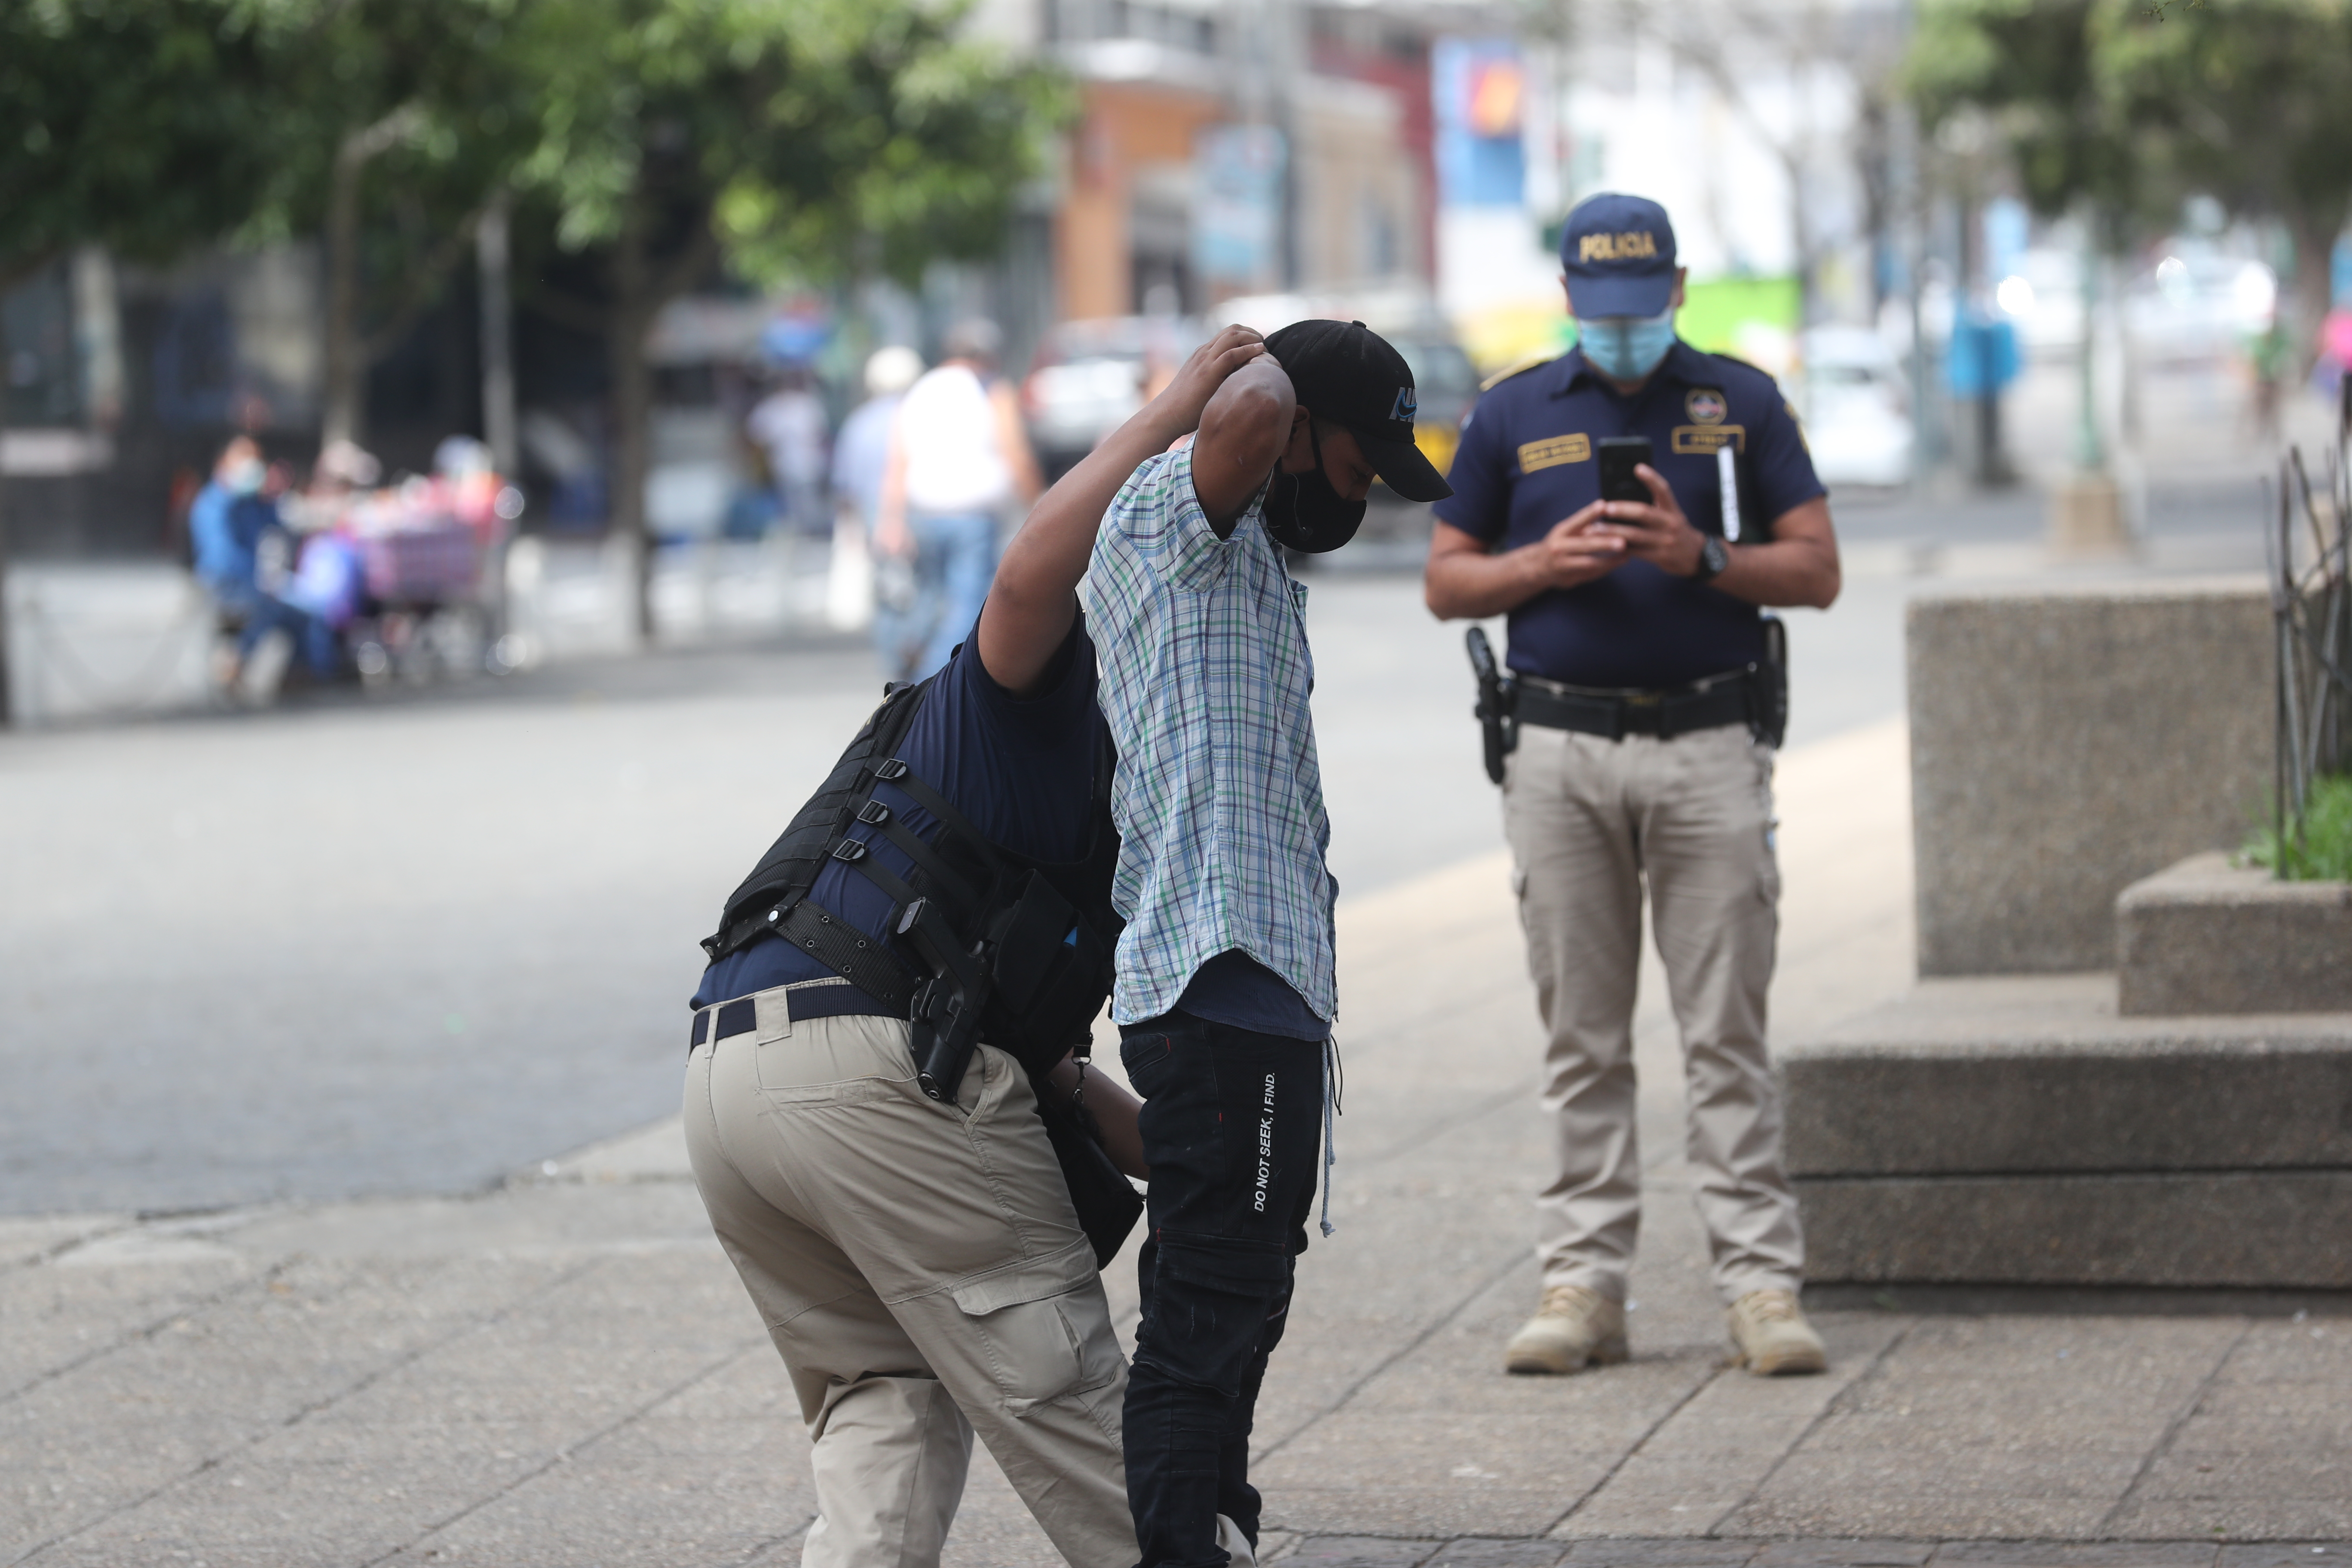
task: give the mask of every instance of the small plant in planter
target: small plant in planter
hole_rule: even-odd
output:
[[[2352,776],[2323,776],[2315,780],[2298,818],[2283,826],[2266,826],[2257,829],[2242,853],[2244,863],[2269,868],[2281,880],[2352,880]]]

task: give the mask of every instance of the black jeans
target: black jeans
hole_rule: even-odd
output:
[[[1262,1034],[1174,1013],[1122,1029],[1121,1061],[1143,1102],[1139,1127],[1150,1172],[1146,1238],[1139,1258],[1141,1314],[1124,1409],[1127,1481],[1144,1568],[1217,1568],[1229,1559],[1215,1542],[1215,1515],[1228,1515],[1255,1542],[1260,1498],[1246,1478],[1254,1410],[1269,1354],[1281,1337],[1319,1172],[1324,1062],[1321,1044]]]

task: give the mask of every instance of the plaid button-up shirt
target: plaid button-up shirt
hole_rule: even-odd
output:
[[[1098,533],[1085,586],[1088,624],[1102,659],[1099,699],[1119,752],[1112,808],[1123,841],[1112,898],[1128,924],[1118,944],[1112,1017],[1134,1024],[1171,1010],[1201,963],[1227,949],[1241,949],[1291,984],[1319,1017],[1336,1016],[1332,905],[1337,889],[1324,861],[1329,836],[1308,703],[1314,673],[1302,615],[1307,587],[1291,579],[1254,502],[1224,541],[1217,539],[1193,490],[1190,446],[1140,464],[1114,501]]]

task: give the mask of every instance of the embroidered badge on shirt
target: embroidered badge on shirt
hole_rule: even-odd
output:
[[[1720,425],[1727,416],[1727,402],[1719,389],[1699,388],[1690,392],[1685,398],[1685,411],[1690,419],[1701,426]]]
[[[1517,448],[1520,470],[1525,474],[1557,466],[1587,460],[1592,456],[1589,437],[1581,432],[1523,444]]]

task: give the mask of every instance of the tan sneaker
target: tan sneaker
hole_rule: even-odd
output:
[[[1824,1343],[1804,1317],[1792,1292],[1775,1289],[1752,1291],[1739,1298],[1727,1313],[1730,1332],[1738,1351],[1737,1361],[1756,1375],[1817,1373],[1827,1369]]]
[[[1559,1286],[1546,1290],[1538,1313],[1515,1335],[1507,1350],[1506,1369],[1512,1373],[1569,1374],[1591,1365],[1625,1362],[1629,1354],[1622,1306],[1585,1287]]]

